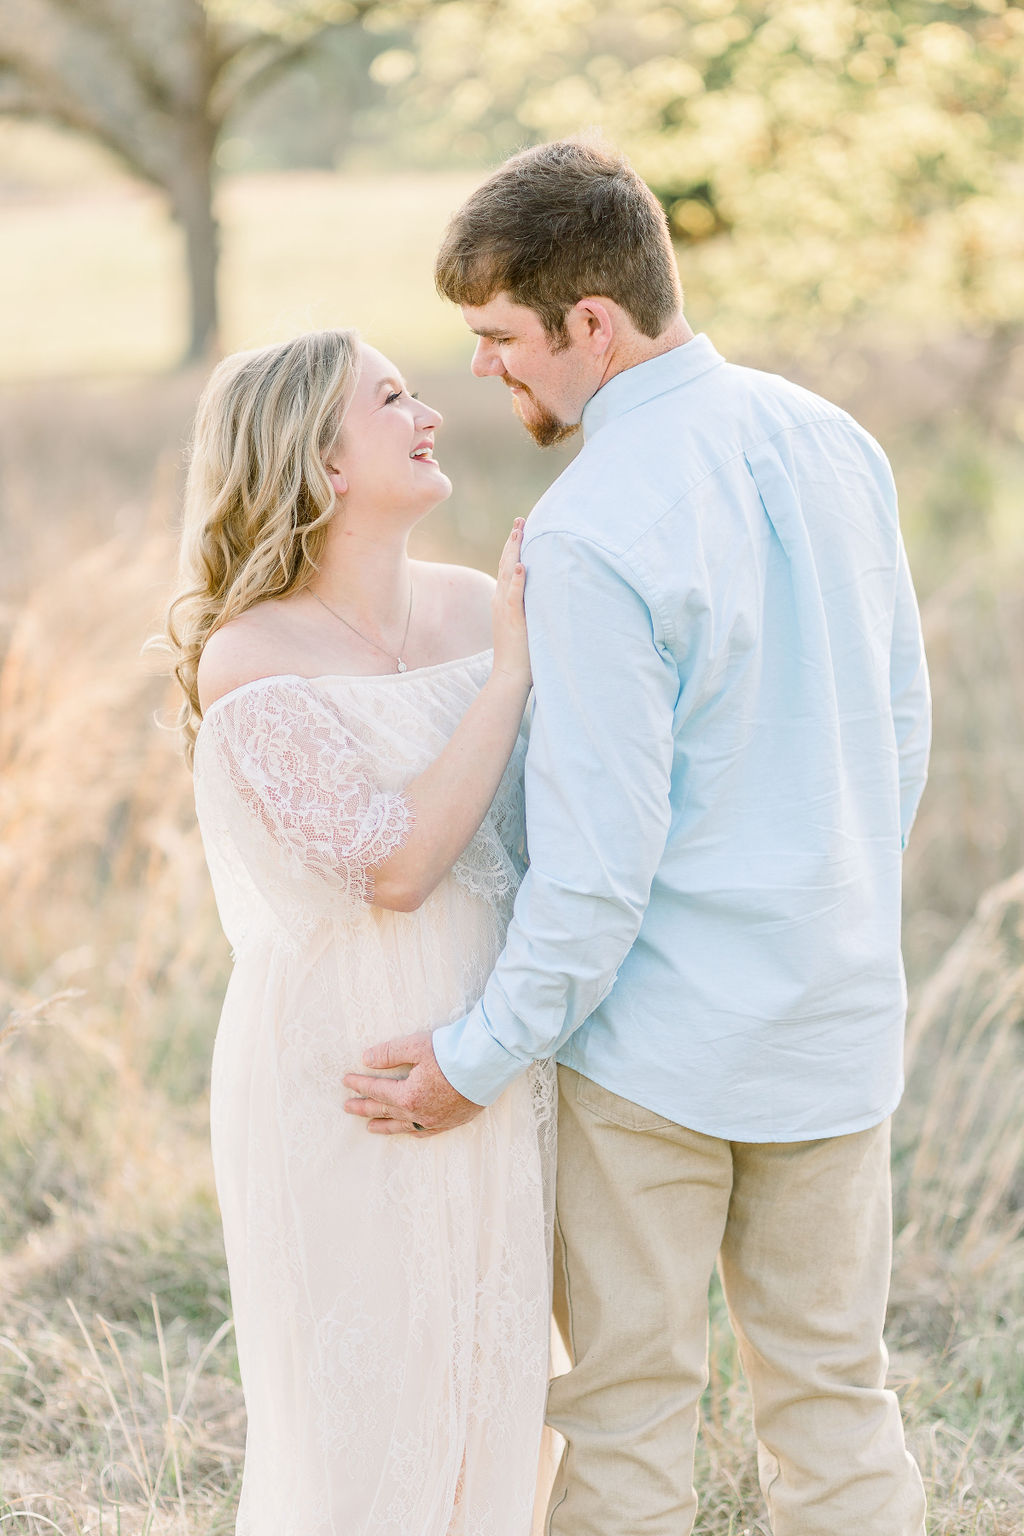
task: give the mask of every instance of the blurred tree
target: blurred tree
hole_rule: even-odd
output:
[[[1018,0],[601,0],[510,0],[484,15],[473,0],[444,0],[431,8],[417,34],[415,68],[396,90],[396,117],[426,157],[447,152],[470,161],[597,125],[626,150],[663,199],[701,299],[749,338],[769,324],[791,344],[852,323],[884,304],[893,326],[963,328],[989,337],[975,392],[979,414],[996,409],[1009,361],[1024,332],[1024,10]]]
[[[217,326],[217,228],[212,206],[212,166],[215,147],[226,121],[320,41],[387,9],[379,0],[0,0],[0,113],[43,117],[81,132],[112,150],[133,172],[164,191],[185,238],[191,313],[186,361],[200,357],[215,345]]]
[[[365,26],[334,28],[259,93],[246,99],[233,111],[217,146],[215,166],[226,171],[257,171],[303,169],[334,170],[354,156],[366,158],[377,153],[386,166],[386,144],[368,143],[361,130],[363,114],[377,106],[384,94],[372,74],[375,57],[393,41],[390,31],[375,31],[375,22],[386,23],[377,13],[367,17]]]

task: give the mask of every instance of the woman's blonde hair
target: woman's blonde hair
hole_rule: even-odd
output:
[[[198,662],[206,641],[217,629],[261,601],[301,590],[315,574],[336,500],[323,462],[337,438],[358,374],[358,338],[353,330],[326,330],[301,335],[288,342],[228,356],[216,367],[200,398],[194,424],[183,522],[179,587],[167,613],[166,632],[174,659],[173,672],[185,696],[177,720],[190,764],[202,715],[197,686]]]

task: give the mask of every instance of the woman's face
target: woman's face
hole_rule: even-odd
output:
[[[361,344],[361,372],[338,439],[327,458],[328,475],[347,511],[362,507],[372,511],[391,510],[421,515],[451,494],[451,484],[433,457],[435,429],[443,422],[440,413],[411,396],[397,368],[375,348]]]

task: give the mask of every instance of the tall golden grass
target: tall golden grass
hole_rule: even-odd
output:
[[[207,1067],[228,957],[217,924],[191,808],[191,786],[172,739],[154,720],[170,704],[166,684],[139,655],[143,639],[157,624],[171,577],[179,443],[195,381],[174,380],[102,397],[69,389],[11,400],[0,506],[0,548],[11,552],[0,597],[0,1236],[0,1530],[213,1536],[231,1531],[245,1429],[206,1136]],[[913,965],[908,1097],[896,1120],[897,1245],[890,1342],[912,1442],[927,1477],[935,1536],[1019,1536],[1024,1526],[1024,1308],[1024,1134],[1019,1104],[1024,976],[1024,817],[1021,807],[1024,560],[978,548],[930,596],[925,608],[938,709],[934,776],[909,855],[907,938]],[[701,1456],[702,1529],[709,1536],[766,1531],[757,1491],[747,1397],[718,1292]],[[424,539],[423,550],[490,564],[510,513],[528,503],[552,462],[526,460],[489,415],[468,417],[452,468],[471,490]],[[56,423],[90,469],[77,475],[39,456]],[[473,520],[471,504],[499,461],[508,472],[491,515]]]

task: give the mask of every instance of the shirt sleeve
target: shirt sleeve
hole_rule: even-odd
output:
[[[931,737],[931,699],[919,612],[902,537],[899,542],[890,672],[892,712],[899,757],[901,840],[904,848],[917,811],[926,781]]]
[[[679,693],[679,668],[661,642],[659,620],[626,563],[579,535],[552,532],[537,535],[526,550],[526,600],[535,693],[526,776],[527,833],[531,864],[518,895],[505,946],[480,1002],[464,1019],[435,1031],[434,1049],[443,1074],[465,1097],[488,1105],[533,1060],[553,1055],[606,997],[640,927],[669,830],[674,711]]]
[[[203,727],[210,732],[212,750],[233,799],[245,812],[253,833],[262,828],[288,862],[357,901],[373,901],[373,870],[407,841],[412,821],[411,809],[402,794],[386,792],[376,781],[368,755],[342,723],[337,710],[301,679],[275,681],[272,687],[242,689],[220,701]]]

